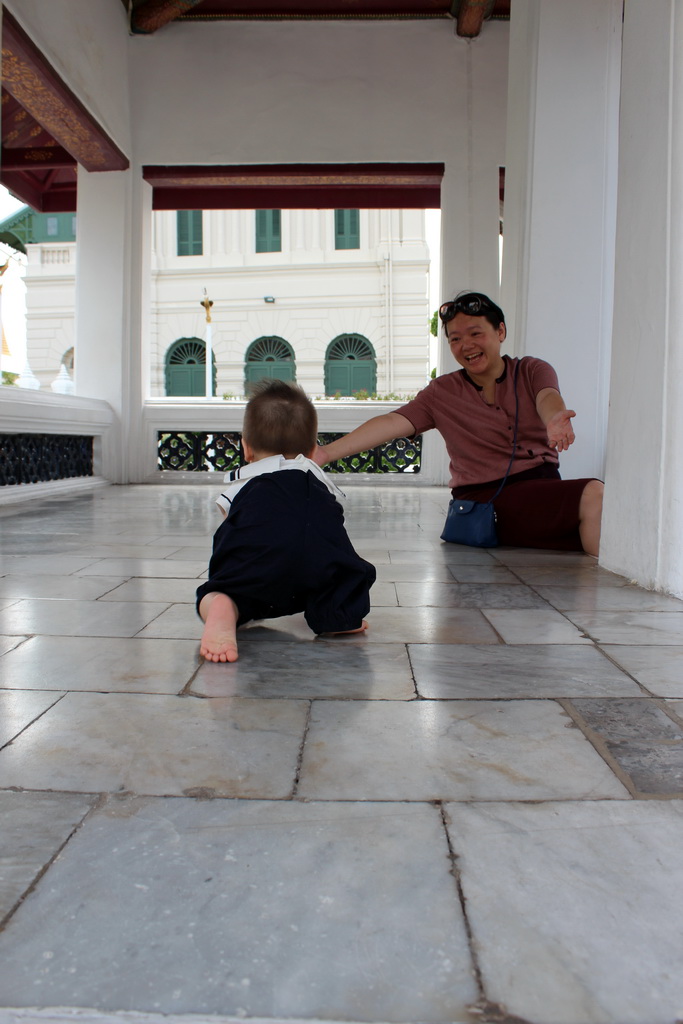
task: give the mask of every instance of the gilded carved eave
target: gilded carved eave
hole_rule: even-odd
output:
[[[76,163],[89,171],[125,170],[130,162],[59,75],[11,15],[5,10],[2,25],[2,151],[1,180],[14,194],[38,210],[75,210],[76,196]]]

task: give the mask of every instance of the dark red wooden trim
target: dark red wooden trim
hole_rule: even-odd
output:
[[[151,34],[169,22],[187,13],[202,0],[143,0],[132,10],[130,22],[131,31],[135,34]]]
[[[327,188],[308,189],[304,188],[213,188],[198,186],[194,188],[155,188],[153,195],[153,210],[206,209],[336,209],[348,208],[363,209],[440,208],[440,191],[433,189],[394,189],[387,187],[373,190],[360,187],[343,189]]]
[[[102,171],[123,170],[129,167],[129,161],[63,81],[12,16],[5,9],[2,24],[2,70],[3,86],[32,117],[80,164],[88,171]]]
[[[440,187],[444,169],[444,164],[355,164],[351,165],[255,165],[237,167],[143,166],[143,178],[153,186],[153,209],[174,209],[363,208],[438,208],[440,204]]]

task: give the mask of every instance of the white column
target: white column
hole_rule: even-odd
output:
[[[103,462],[103,474],[113,482],[127,482],[127,469],[129,393],[127,376],[129,352],[129,240],[131,227],[129,190],[132,172],[89,173],[78,167],[78,235],[76,277],[76,298],[75,389],[77,395],[106,400],[116,415],[116,426],[112,431],[112,445]]]
[[[625,7],[620,136],[620,156],[612,377],[611,381],[605,514],[600,563],[637,581],[641,585],[683,597],[683,399],[683,202],[680,185],[683,178],[683,0],[629,0]]]
[[[603,476],[609,378],[615,222],[622,0],[515,0],[510,25],[510,40],[502,304],[509,325],[509,352],[543,357],[557,369],[563,395],[576,412],[577,443],[561,459],[563,477]]]
[[[445,160],[445,172],[441,189],[441,278],[440,303],[464,289],[480,290],[496,298],[498,294],[499,170],[504,153],[505,111],[497,99],[504,91],[507,78],[507,33],[496,33],[497,26],[492,25],[486,48],[480,45],[478,40],[453,39],[453,62],[450,68],[453,112],[452,123],[440,125],[440,138]],[[449,479],[449,460],[442,439],[435,441],[430,436],[429,443],[435,483],[447,483]],[[457,369],[439,323],[438,373],[444,373]]]

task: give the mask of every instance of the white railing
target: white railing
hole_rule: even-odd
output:
[[[159,398],[146,401],[143,412],[143,436],[140,450],[144,465],[140,465],[136,478],[148,482],[165,482],[170,478],[184,481],[205,479],[211,474],[191,472],[160,472],[157,465],[158,433],[164,431],[207,432],[211,433],[241,431],[245,407],[245,401],[196,398],[178,399]],[[347,433],[370,417],[395,411],[401,404],[384,401],[330,400],[316,402],[319,431],[323,433]],[[419,485],[447,484],[448,478],[448,461],[442,439],[434,430],[423,435],[420,473],[388,473],[382,476],[382,482]],[[373,480],[377,483],[377,474],[345,474],[345,483]]]
[[[63,264],[62,265],[71,263],[72,250],[65,248],[53,248],[41,247],[40,258],[41,265]]]
[[[101,484],[113,478],[112,468],[117,462],[116,439],[116,420],[112,409],[105,401],[43,392],[4,385],[0,390],[0,434],[38,434],[87,436],[93,438],[93,476],[46,483],[7,485],[0,488],[0,502],[20,500],[27,496],[51,492]]]

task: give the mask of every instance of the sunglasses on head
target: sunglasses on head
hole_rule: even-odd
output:
[[[497,306],[484,296],[477,293],[467,293],[443,304],[439,309],[439,317],[445,325],[459,313],[464,313],[468,315],[483,315],[487,312],[493,312],[500,316],[501,311]]]

